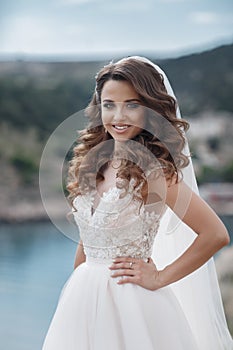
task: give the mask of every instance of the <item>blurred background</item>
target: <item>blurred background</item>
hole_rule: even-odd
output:
[[[0,348],[10,350],[39,350],[54,312],[61,289],[72,270],[76,244],[60,233],[50,221],[42,205],[39,188],[38,177],[41,155],[47,140],[56,127],[69,116],[84,108],[90,100],[95,84],[95,74],[104,65],[113,60],[130,55],[144,55],[160,65],[166,72],[176,93],[183,117],[189,121],[191,126],[188,135],[201,194],[222,218],[233,239],[233,97],[233,4],[231,0],[187,0],[118,0],[49,0],[33,1],[21,0],[0,1],[0,159],[1,163],[0,184]],[[215,258],[228,324],[233,335],[233,245],[228,245]],[[48,170],[48,183],[52,185],[56,174],[54,166],[59,157],[59,152]],[[58,218],[65,217],[58,199],[52,209]]]

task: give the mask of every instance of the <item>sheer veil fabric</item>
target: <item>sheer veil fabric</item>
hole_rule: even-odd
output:
[[[229,350],[233,349],[233,341],[227,326],[214,261],[212,257],[207,263],[193,273],[181,280],[170,285],[174,292],[180,303],[193,332],[200,350]],[[152,257],[158,268],[162,268],[176,259],[192,242],[197,235],[172,212],[168,207],[162,219],[160,228],[154,244]],[[168,94],[176,98],[168,79],[166,75],[160,67],[156,65],[146,58],[138,56],[133,56],[121,59],[118,63],[131,58],[151,64],[163,77],[166,89]],[[191,159],[190,163],[183,171],[183,179],[187,185],[198,194],[198,189]],[[188,142],[186,142],[185,150],[185,154],[189,155],[189,151]],[[181,118],[179,107],[177,107],[177,117]]]

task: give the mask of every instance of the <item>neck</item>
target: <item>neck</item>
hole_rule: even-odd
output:
[[[122,145],[122,141],[119,141],[115,140],[114,143],[114,153],[116,153],[121,149]]]

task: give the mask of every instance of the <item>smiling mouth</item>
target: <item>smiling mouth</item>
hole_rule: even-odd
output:
[[[129,128],[131,126],[129,125],[125,125],[127,124],[123,125],[111,125],[117,130],[125,130]]]

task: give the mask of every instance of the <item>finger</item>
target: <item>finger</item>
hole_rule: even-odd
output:
[[[118,282],[117,280],[117,284],[121,285],[123,284],[130,283],[134,284],[138,284],[138,282],[136,278],[134,277],[136,276],[127,276],[123,278],[121,278]]]
[[[154,265],[155,267],[154,260],[153,262],[152,258],[148,258],[147,263],[146,261],[147,266],[149,264],[150,265]]]
[[[109,269],[113,270],[122,269],[134,269],[135,262],[134,264],[131,260],[130,262],[123,262],[115,263],[110,266],[109,265]]]
[[[155,264],[152,258],[148,258],[148,262],[147,263],[155,265]]]
[[[113,263],[117,263],[128,262],[132,262],[136,263],[139,259],[140,261],[140,259],[129,257],[118,257],[114,259],[113,258]]]
[[[132,269],[120,269],[122,270],[117,270],[112,273],[111,276],[112,277],[114,278],[119,277],[130,276],[134,276],[135,273],[134,272]]]

